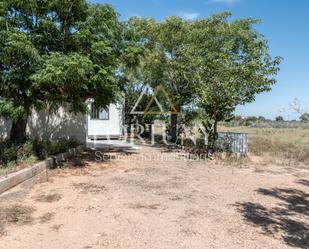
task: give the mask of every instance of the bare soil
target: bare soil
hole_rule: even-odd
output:
[[[252,163],[247,166],[233,166],[212,161],[187,161],[165,148],[159,148],[144,146],[142,150],[131,154],[113,153],[108,162],[95,162],[95,153],[85,153],[75,158],[63,168],[50,171],[48,181],[37,185],[30,189],[18,187],[0,196],[0,248],[21,248],[25,249],[60,248],[84,249],[89,248],[202,248],[309,248],[309,171],[301,169],[274,167]],[[115,155],[130,156],[130,158],[115,159]],[[164,156],[166,160],[162,160],[158,156]],[[148,157],[140,157],[146,153]]]

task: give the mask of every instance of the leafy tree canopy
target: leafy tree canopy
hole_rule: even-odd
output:
[[[230,13],[222,13],[209,18],[200,20],[194,23],[193,36],[195,56],[199,60],[197,69],[199,76],[196,104],[205,111],[203,116],[205,127],[210,131],[216,133],[217,122],[230,119],[237,105],[242,105],[254,101],[256,95],[262,92],[271,90],[271,87],[276,81],[274,77],[279,70],[278,66],[281,59],[278,57],[272,59],[268,52],[268,44],[266,39],[252,27],[260,21],[253,19],[238,19],[233,21],[229,21]]]
[[[299,120],[300,118],[300,121],[304,122],[308,122],[309,120],[309,113],[304,113],[300,116]]]
[[[272,58],[268,52],[268,43],[264,36],[256,31],[253,27],[260,21],[252,18],[229,21],[231,13],[226,12],[195,21],[187,21],[177,17],[170,17],[160,23],[150,19],[132,18],[128,22],[136,40],[143,47],[145,52],[141,59],[140,70],[136,82],[142,82],[154,87],[162,83],[172,98],[173,102],[179,111],[184,110],[187,105],[194,106],[198,109],[199,119],[203,121],[205,126],[209,132],[215,134],[217,122],[231,119],[236,106],[245,104],[254,101],[257,94],[266,91],[270,91],[272,86],[276,81],[274,77],[278,73],[281,57]],[[180,121],[172,114],[171,123],[171,135],[176,137],[175,125]]]
[[[116,100],[119,94],[119,89],[117,79],[118,65],[123,51],[122,42],[122,26],[114,9],[107,5],[95,5],[89,4],[84,0],[31,0],[27,1],[21,0],[2,0],[0,4],[0,99],[0,115],[13,121],[11,136],[12,140],[21,141],[25,135],[25,123],[32,109],[39,110],[46,108],[53,110],[65,105],[69,106],[71,111],[78,112],[85,112],[87,108],[85,100],[92,96],[99,105],[106,105]]]

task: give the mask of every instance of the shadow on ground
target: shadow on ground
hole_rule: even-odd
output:
[[[309,194],[300,190],[289,188],[276,188],[268,189],[260,188],[256,190],[258,194],[275,198],[279,201],[275,207],[266,207],[258,203],[247,202],[241,203],[236,203],[238,211],[241,212],[247,222],[262,229],[263,233],[276,237],[282,238],[287,245],[302,248],[309,248]],[[308,184],[308,181],[297,181],[301,184]]]
[[[296,182],[305,186],[309,187],[309,181],[304,179],[298,179]]]
[[[55,166],[55,168],[59,168],[82,169],[88,166],[92,166],[92,163],[96,163],[109,162],[116,159],[118,155],[118,157],[123,156],[123,157],[128,156],[133,154],[137,154],[137,152],[134,152],[122,149],[112,149],[104,150],[100,149],[96,150],[92,150],[88,149],[78,154],[73,157],[71,157]]]

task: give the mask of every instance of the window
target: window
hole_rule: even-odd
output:
[[[95,106],[95,104],[93,103],[91,103],[91,119],[108,120],[109,120],[109,109],[107,108],[103,108]]]

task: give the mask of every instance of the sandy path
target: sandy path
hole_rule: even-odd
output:
[[[257,171],[252,168],[241,169],[202,162],[162,162],[148,159],[131,161],[123,160],[106,163],[96,163],[89,160],[85,169],[65,170],[60,174],[53,172],[49,182],[35,185],[32,189],[16,189],[0,196],[1,205],[11,205],[18,203],[25,207],[33,207],[29,214],[29,222],[23,223],[5,224],[5,233],[0,238],[0,248],[38,248],[42,249],[49,248],[135,248],[251,248],[309,248],[309,175],[304,171],[300,173],[276,173]],[[143,147],[141,152],[169,154],[157,148]]]

